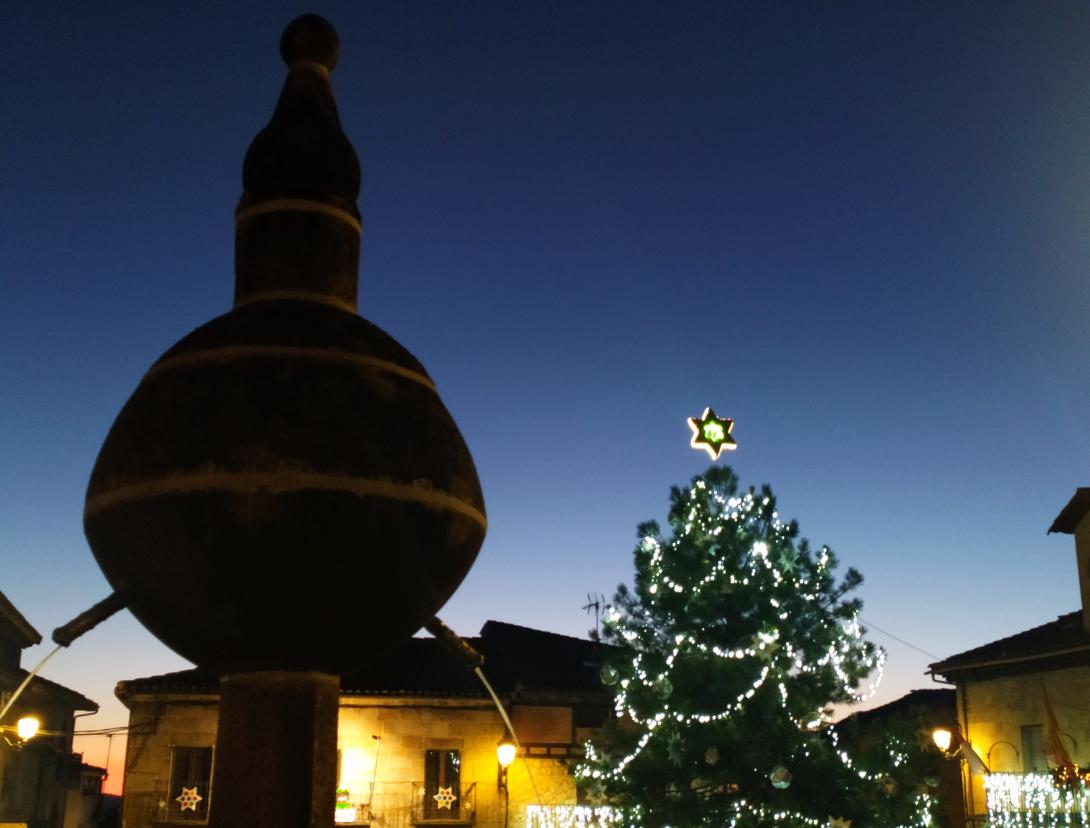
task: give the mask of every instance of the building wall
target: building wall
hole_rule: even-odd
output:
[[[104,773],[81,768],[78,774],[70,775],[64,814],[63,828],[95,828],[101,801],[101,791]]]
[[[339,788],[348,790],[349,803],[356,808],[360,824],[366,822],[368,808],[382,828],[406,828],[413,824],[414,782],[419,796],[424,780],[424,763],[426,750],[456,750],[460,751],[462,799],[475,803],[475,824],[484,828],[500,828],[504,823],[504,799],[497,783],[496,745],[504,735],[503,721],[491,703],[485,700],[347,697],[341,703],[338,732],[340,763]],[[136,698],[129,700],[133,730],[128,743],[122,824],[126,828],[149,828],[160,814],[159,803],[178,793],[168,791],[172,746],[214,746],[218,711],[214,697]],[[509,828],[524,826],[526,804],[575,805],[577,792],[563,759],[536,755],[518,758],[508,772]],[[590,734],[579,731],[576,739]],[[535,754],[547,749],[535,747]]]
[[[1046,721],[1042,687],[1047,688],[1060,730],[1072,759],[1081,766],[1090,765],[1090,705],[1085,700],[1090,698],[1090,667],[1082,666],[1037,673],[958,682],[958,713],[963,735],[992,771],[1020,773],[1024,770],[1022,727],[1028,725],[1043,725]],[[986,801],[981,776],[971,776],[971,785],[967,792],[967,804],[972,814],[986,813]],[[970,777],[966,768],[966,785]]]
[[[130,729],[126,751],[122,826],[139,826],[145,828],[162,819],[170,800],[170,772],[172,748],[176,746],[214,747],[218,716],[218,698],[209,696],[153,699],[130,702]]]

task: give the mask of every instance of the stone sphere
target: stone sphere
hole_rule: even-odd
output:
[[[411,635],[438,611],[462,580],[478,553],[486,528],[482,494],[472,459],[459,431],[419,361],[377,326],[346,310],[312,301],[262,301],[242,305],[190,333],[154,364],[117,417],[90,475],[84,529],[95,557],[113,587],[128,596],[128,606],[141,623],[180,655],[219,674],[258,670],[314,670],[339,674],[367,662],[386,646]]]

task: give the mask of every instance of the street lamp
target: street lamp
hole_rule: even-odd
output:
[[[935,728],[932,733],[932,738],[934,743],[943,753],[947,753],[950,748],[952,740],[952,733],[949,729],[943,728]]]
[[[27,742],[37,734],[40,727],[40,721],[36,718],[32,716],[24,716],[17,721],[16,730],[20,741]]]
[[[517,747],[515,743],[505,736],[498,744],[497,749],[498,773],[498,786],[504,795],[504,828],[508,827],[509,803],[509,795],[507,770],[517,756]]]
[[[4,741],[14,750],[21,750],[34,736],[38,734],[40,726],[40,720],[33,716],[24,716],[18,720],[16,726],[12,728],[8,726],[1,729],[8,731],[14,730],[17,736],[14,741],[5,734],[3,737]]]

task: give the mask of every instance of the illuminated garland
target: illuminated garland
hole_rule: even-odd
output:
[[[1005,828],[1047,828],[1063,826],[1090,826],[1090,788],[1082,781],[1058,786],[1050,773],[989,773],[982,778],[986,794],[989,825]]]
[[[525,811],[527,828],[586,828],[612,826],[619,826],[623,824],[623,816],[620,810],[606,806],[589,807],[585,806],[555,806],[527,805]]]

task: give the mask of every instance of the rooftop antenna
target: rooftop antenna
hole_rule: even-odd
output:
[[[599,634],[599,621],[602,610],[605,606],[605,599],[604,595],[597,593],[587,593],[587,602],[582,608],[588,615],[593,612],[595,619],[595,637],[597,638]]]

